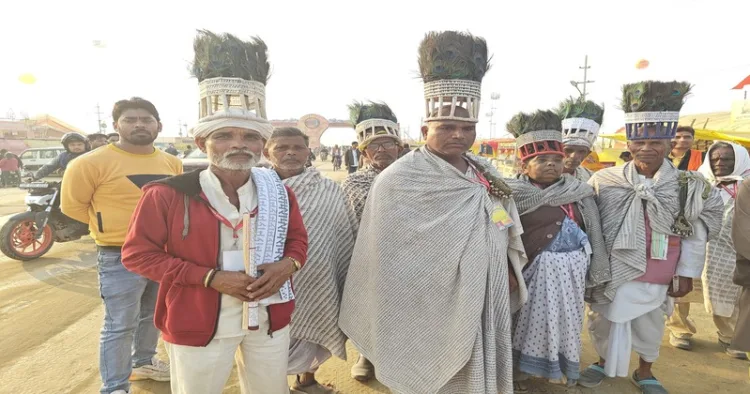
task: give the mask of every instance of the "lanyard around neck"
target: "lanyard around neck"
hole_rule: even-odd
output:
[[[213,215],[224,225],[229,228],[233,231],[233,238],[238,238],[238,230],[242,229],[243,225],[243,221],[242,220],[235,226],[232,225],[230,221],[221,215],[212,207],[208,206]],[[249,213],[251,218],[256,216],[258,212],[258,208],[257,207]]]

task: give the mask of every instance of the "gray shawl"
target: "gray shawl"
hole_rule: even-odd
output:
[[[603,235],[607,250],[611,255],[612,280],[594,291],[611,299],[620,285],[637,278],[645,273],[647,263],[646,256],[645,222],[643,213],[644,205],[653,231],[669,235],[676,235],[672,228],[678,216],[680,187],[678,180],[681,171],[677,170],[671,162],[665,159],[662,165],[655,175],[651,186],[642,183],[633,161],[621,166],[607,168],[594,173],[588,184],[593,186],[602,222]],[[708,230],[709,239],[716,237],[720,231],[723,205],[718,192],[710,186],[699,173],[689,172],[687,200],[685,208],[685,217],[690,224],[700,220]]]
[[[543,189],[534,186],[525,175],[517,179],[505,180],[513,191],[513,197],[522,216],[533,212],[541,206],[557,207],[566,204],[575,203],[583,217],[585,230],[592,248],[591,262],[588,270],[586,287],[590,289],[603,284],[611,279],[611,272],[609,258],[602,234],[599,211],[593,198],[594,192],[592,187],[568,174],[564,174],[559,181]],[[587,302],[594,303],[611,302],[611,299],[589,299],[594,295],[587,291]]]
[[[577,167],[575,173],[575,178],[583,182],[588,182],[588,181],[591,177],[593,173],[593,172],[581,166]]]
[[[322,177],[315,168],[311,167],[299,175],[282,181],[293,191],[298,201],[305,226],[308,232],[308,257],[304,268],[293,276],[296,296],[296,302],[291,329],[291,336],[296,339],[312,342],[323,346],[339,358],[346,360],[345,336],[338,326],[338,316],[345,279],[354,246],[357,224],[354,214],[349,208],[346,198],[337,184],[332,180]]]
[[[524,260],[520,221],[512,199],[494,200],[484,187],[425,149],[421,148],[406,155],[387,168],[376,178],[366,202],[344,292],[339,322],[340,326],[361,353],[374,364],[379,380],[394,391],[405,394],[448,392],[481,393],[512,393],[511,311],[525,301],[526,291],[520,271]],[[503,231],[491,222],[491,214],[497,203],[502,203],[516,224]],[[509,261],[520,283],[519,300],[512,306],[508,285]]]
[[[342,188],[349,202],[351,209],[355,212],[357,220],[361,220],[362,215],[367,197],[371,187],[376,177],[380,172],[371,166],[368,165],[360,170],[349,175],[347,177],[342,184]]]

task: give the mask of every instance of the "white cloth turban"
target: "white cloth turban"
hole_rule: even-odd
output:
[[[247,129],[257,131],[265,141],[270,139],[273,129],[271,123],[267,120],[256,116],[251,113],[231,110],[229,112],[225,111],[221,111],[209,116],[202,118],[191,130],[191,135],[195,138],[205,138],[215,131],[227,127],[233,127]]]

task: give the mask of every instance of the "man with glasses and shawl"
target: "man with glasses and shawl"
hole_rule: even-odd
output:
[[[333,389],[320,385],[315,378],[315,373],[321,364],[334,355],[346,361],[345,336],[338,327],[338,315],[341,295],[356,236],[357,222],[345,196],[336,182],[321,175],[315,167],[304,167],[309,155],[309,138],[296,127],[276,128],[265,146],[264,153],[285,185],[293,191],[297,199],[305,226],[308,230],[308,251],[305,269],[297,272],[293,277],[295,293],[295,309],[292,319],[288,374],[297,376],[292,387],[293,391],[305,393],[331,393]]]
[[[689,351],[692,347],[691,338],[697,331],[696,327],[689,315],[691,303],[703,303],[708,313],[712,315],[717,331],[719,344],[728,355],[738,359],[746,359],[746,353],[729,348],[734,334],[737,318],[737,305],[741,288],[731,282],[737,258],[731,237],[732,221],[738,187],[750,174],[750,156],[745,148],[739,145],[727,142],[715,142],[709,149],[705,160],[698,170],[719,192],[724,204],[724,210],[721,230],[717,238],[708,243],[707,256],[701,282],[697,282],[694,291],[686,297],[675,301],[675,310],[667,322],[667,327],[670,331],[670,345]],[[699,286],[702,282],[702,292]]]
[[[522,173],[518,179],[505,180],[513,191],[514,199],[518,207],[524,232],[522,237],[529,264],[522,273],[528,290],[529,300],[514,317],[513,332],[513,346],[516,374],[515,393],[528,391],[524,381],[528,374],[556,381],[563,380],[573,387],[580,374],[581,333],[584,316],[584,297],[586,288],[600,285],[610,279],[609,261],[602,236],[600,219],[592,187],[563,171],[565,158],[560,119],[553,111],[538,111],[531,114],[521,113],[513,117],[507,124],[507,130],[516,137],[516,146],[521,162]]]
[[[602,294],[613,301],[608,304],[592,304],[589,322],[589,331],[600,359],[582,373],[578,383],[585,387],[597,387],[606,377],[627,376],[631,350],[635,350],[640,356],[638,369],[633,372],[631,380],[645,394],[662,394],[668,392],[652,373],[651,367],[658,357],[665,326],[665,313],[671,314],[672,302],[668,297],[682,297],[691,291],[693,278],[700,278],[705,260],[707,240],[717,237],[721,225],[722,203],[718,192],[698,173],[678,171],[666,157],[676,130],[680,109],[690,89],[690,83],[647,81],[623,86],[622,106],[625,116],[628,148],[635,158],[632,162],[596,172],[590,180],[600,212],[605,243],[610,256],[612,280],[594,291],[594,296]]]
[[[604,108],[596,103],[584,99],[581,97],[577,99],[570,98],[563,101],[559,106],[557,113],[562,120],[562,126],[564,158],[563,163],[565,173],[569,174],[586,183],[594,172],[581,165],[592,152],[593,145],[598,135],[600,126],[603,120]]]
[[[509,189],[495,169],[482,159],[466,153],[475,141],[482,79],[488,67],[487,45],[483,39],[459,32],[431,32],[424,38],[419,49],[419,65],[425,85],[426,126],[421,129],[427,144],[399,159],[376,177],[366,202],[344,292],[339,325],[355,346],[375,366],[378,380],[396,393],[512,393],[511,314],[527,296],[520,272],[524,261],[520,222]]]
[[[355,101],[349,108],[351,122],[355,126],[355,130],[358,141],[358,147],[364,155],[365,165],[358,171],[348,175],[342,184],[342,189],[346,196],[351,209],[355,213],[357,222],[361,219],[367,197],[374,180],[379,174],[399,158],[402,146],[397,118],[393,112],[387,104],[374,102],[364,103]],[[351,376],[358,381],[365,382],[375,378],[374,367],[370,361],[360,354],[357,361],[351,369]]]
[[[387,104],[374,102],[364,103],[355,101],[349,108],[351,121],[354,126],[358,141],[358,149],[362,151],[368,164],[358,171],[348,175],[342,184],[342,188],[347,196],[352,208],[355,212],[359,221],[361,217],[363,208],[371,186],[376,176],[399,158],[402,147],[397,118]]]

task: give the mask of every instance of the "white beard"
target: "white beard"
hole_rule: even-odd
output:
[[[217,167],[225,170],[234,171],[248,171],[257,165],[260,161],[260,155],[257,155],[251,152],[246,152],[251,155],[248,161],[244,162],[237,162],[232,160],[228,156],[237,152],[228,152],[223,155],[219,157],[215,156],[211,156],[211,164]]]

